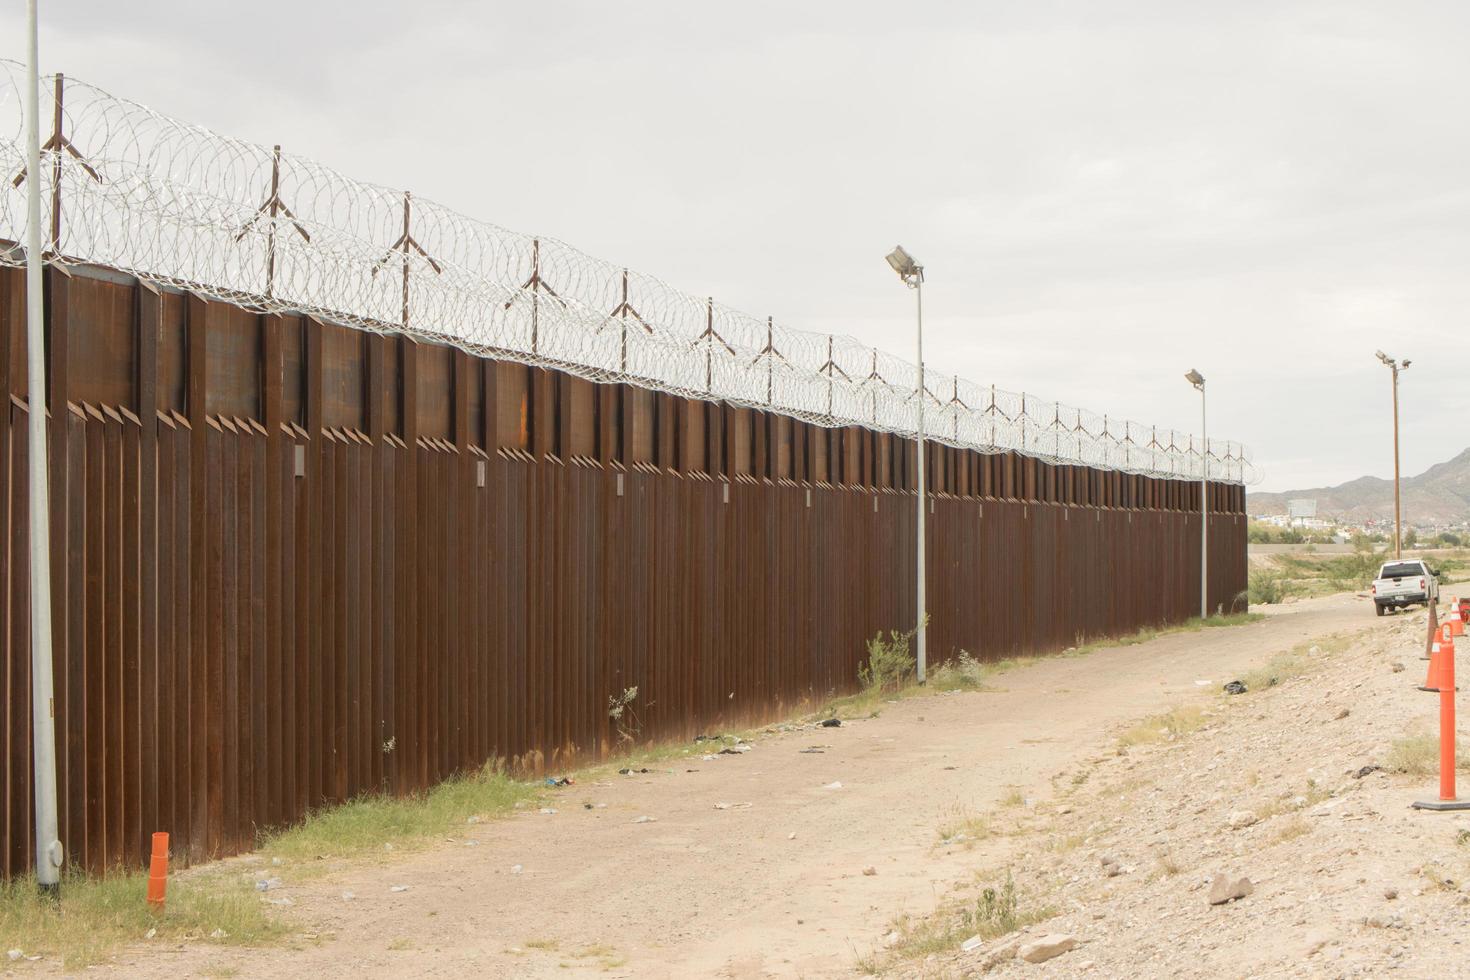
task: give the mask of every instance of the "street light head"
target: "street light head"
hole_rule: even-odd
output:
[[[912,287],[923,281],[923,267],[900,246],[896,246],[886,257],[888,263],[905,282]]]
[[[1203,388],[1206,379],[1196,370],[1192,368],[1185,376],[1186,380],[1195,388]]]
[[[1412,362],[1408,359],[1404,359],[1401,365],[1401,369],[1407,369]]]
[[[902,246],[896,246],[886,257],[888,263],[900,276],[905,277],[910,276],[918,265]]]
[[[1375,356],[1381,361],[1385,363],[1389,363],[1389,358],[1383,351],[1379,350],[1375,352]]]

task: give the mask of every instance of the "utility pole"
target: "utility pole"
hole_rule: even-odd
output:
[[[1394,539],[1396,560],[1402,557],[1402,532],[1399,431],[1398,388],[1400,371],[1408,369],[1411,363],[1407,358],[1400,362],[1381,351],[1375,352],[1378,359],[1391,370],[1392,379],[1394,465],[1395,532]]]

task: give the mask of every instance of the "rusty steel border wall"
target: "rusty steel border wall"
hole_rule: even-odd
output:
[[[47,268],[56,714],[62,838],[72,861],[93,871],[145,861],[150,831],[167,830],[181,860],[196,861],[249,849],[260,831],[365,792],[411,793],[496,756],[538,770],[617,749],[607,698],[635,685],[643,739],[670,738],[765,720],[853,689],[866,638],[913,622],[913,443],[860,427],[828,429],[758,410],[608,384],[395,335],[373,334],[304,316],[256,313],[101,269]],[[1182,620],[1198,611],[1199,484],[931,445],[928,455],[930,651],[935,663],[966,649],[981,660],[1056,650],[1079,641]],[[23,271],[0,271],[0,651],[0,876],[24,872],[32,860],[26,469],[27,447]],[[1243,486],[1212,484],[1210,605],[1235,608],[1247,583]]]

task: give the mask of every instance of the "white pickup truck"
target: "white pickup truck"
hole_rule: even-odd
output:
[[[1387,562],[1382,565],[1372,586],[1372,592],[1376,614],[1382,617],[1389,608],[1404,608],[1416,604],[1427,604],[1438,597],[1437,571],[1431,568],[1425,561],[1417,559],[1401,559]]]

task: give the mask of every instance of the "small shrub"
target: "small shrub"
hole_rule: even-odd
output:
[[[868,662],[859,668],[858,679],[865,692],[881,694],[902,689],[915,674],[916,660],[910,649],[910,643],[918,630],[912,630],[903,634],[891,630],[886,641],[880,632],[867,642]]]
[[[966,928],[987,939],[1009,934],[1018,928],[1018,914],[1019,902],[1013,878],[1008,870],[1003,886],[997,887],[986,887],[972,907],[961,909],[960,919]]]
[[[1251,604],[1277,604],[1282,602],[1293,593],[1292,584],[1283,573],[1267,570],[1257,570],[1251,572],[1248,579],[1248,596]]]
[[[638,687],[628,687],[619,695],[609,696],[608,715],[615,725],[620,742],[625,744],[635,742],[641,731],[641,722],[632,706],[638,697]]]
[[[1322,569],[1333,591],[1352,591],[1366,588],[1372,582],[1381,563],[1382,556],[1369,550],[1359,549],[1352,554],[1328,559],[1322,563]]]

